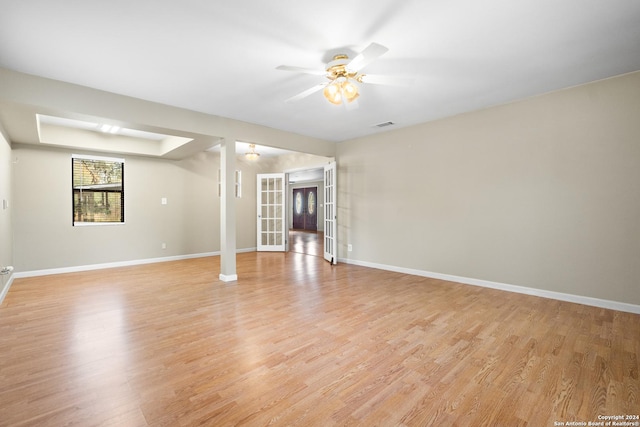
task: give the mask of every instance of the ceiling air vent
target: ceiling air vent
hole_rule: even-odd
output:
[[[394,125],[396,123],[390,122],[392,121],[388,121],[386,122],[380,123],[375,125],[375,127],[381,128]]]

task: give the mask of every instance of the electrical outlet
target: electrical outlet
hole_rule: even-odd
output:
[[[166,249],[167,246],[165,242],[164,241],[161,245],[162,250],[163,249]]]
[[[352,244],[348,244],[347,250],[350,252],[354,249],[353,248]]]
[[[163,205],[167,205],[167,199],[168,198],[164,197],[162,198],[161,199],[161,204]]]

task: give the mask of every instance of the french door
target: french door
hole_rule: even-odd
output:
[[[324,167],[324,258],[333,264],[337,264],[337,214],[336,193],[337,189],[336,180],[336,162],[331,162]]]
[[[257,251],[284,251],[286,242],[285,235],[285,173],[273,173],[269,174],[257,174]]]

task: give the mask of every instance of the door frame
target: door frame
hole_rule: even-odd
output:
[[[292,222],[292,211],[290,197],[292,198],[292,184],[289,183],[289,174],[302,171],[313,170],[323,170],[323,174],[322,179],[313,182],[322,182],[322,187],[318,187],[318,192],[323,191],[323,195],[325,194],[327,166],[333,169],[334,189],[334,214],[333,257],[327,260],[334,264],[338,264],[338,246],[337,231],[338,227],[337,210],[337,165],[335,159],[331,158],[327,158],[327,162],[318,165],[284,170],[285,177],[286,193],[285,203],[286,221],[286,232],[285,250],[287,253],[290,249],[288,236],[290,220]],[[322,221],[323,225],[323,233],[326,237],[325,208],[326,210],[326,195],[323,198],[323,217],[318,219],[318,222]],[[325,247],[326,242],[323,240],[323,252]]]

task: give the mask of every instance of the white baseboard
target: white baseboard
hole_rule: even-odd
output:
[[[238,279],[238,275],[236,274],[231,275],[219,274],[219,279],[224,282],[228,282],[237,281]]]
[[[457,276],[401,267],[343,258],[338,258],[339,262],[407,274],[455,282],[465,284],[524,294],[598,307],[633,313],[640,314],[640,305],[626,303],[583,296],[545,290]],[[46,275],[85,271],[118,267],[139,265],[221,255],[219,251],[213,252],[137,260],[59,268],[22,272],[14,272],[0,291],[0,305],[2,303],[15,277],[16,278],[33,277]],[[220,275],[220,279],[226,282],[237,280],[237,275]],[[256,248],[237,249],[237,253],[254,252]]]
[[[7,294],[15,276],[15,273],[10,275],[6,283],[4,283],[4,284],[0,290],[0,305],[3,303],[4,299]]]
[[[339,262],[390,271],[431,278],[471,285],[524,294],[558,300],[626,312],[640,314],[640,305],[626,303],[583,296],[538,289],[483,280],[419,270],[393,266],[350,259],[343,258],[339,258]]]
[[[38,270],[23,272],[14,272],[13,276],[17,278],[22,278],[56,274],[60,274],[93,270],[120,267],[140,265],[163,262],[175,261],[189,259],[213,256],[220,256],[220,251],[212,252],[174,256],[136,260],[96,264],[77,266],[58,268]],[[257,248],[243,248],[236,251],[237,253],[252,252]]]

